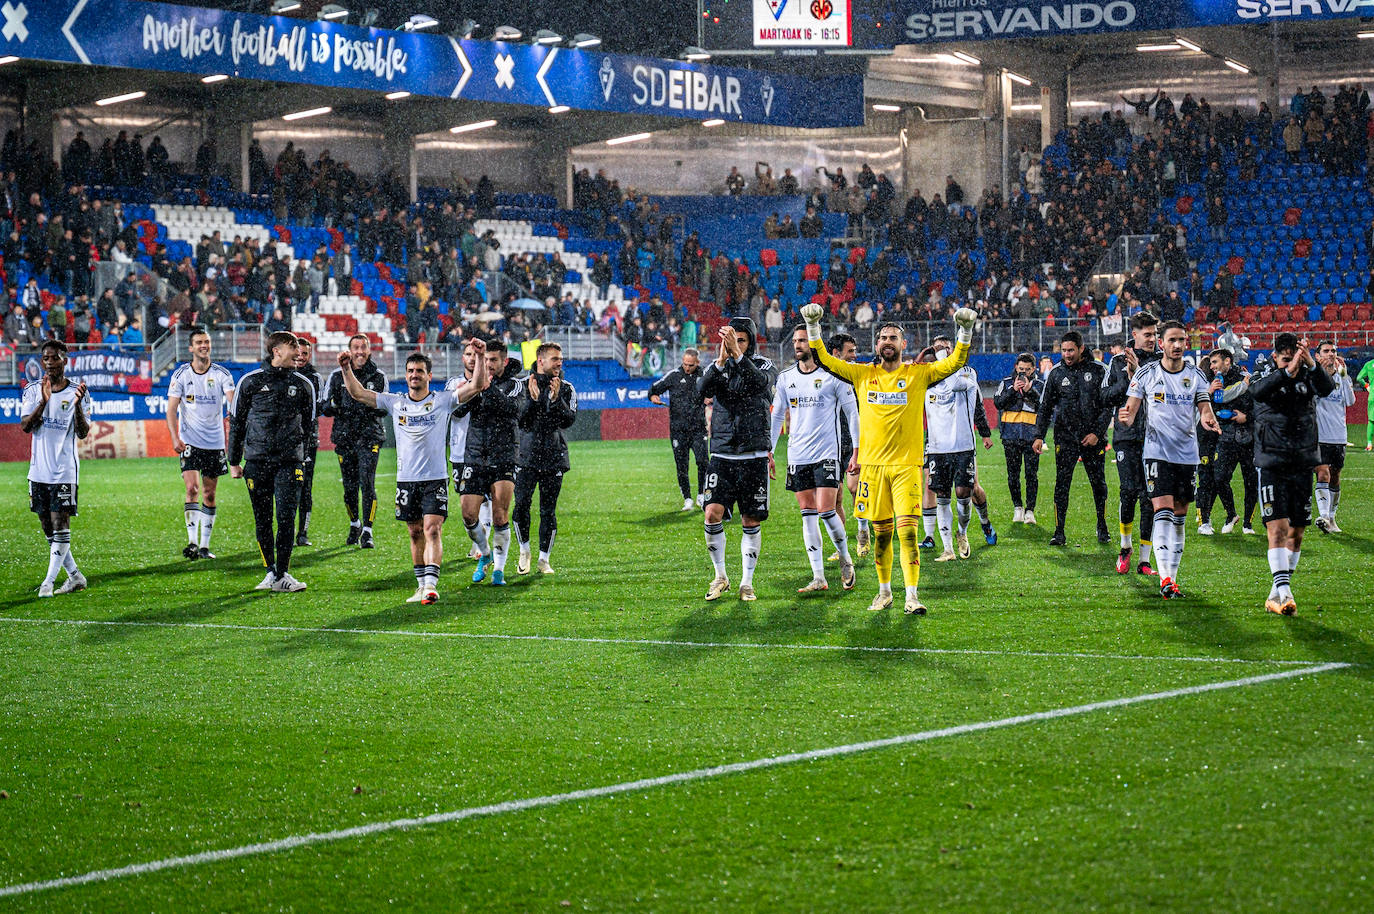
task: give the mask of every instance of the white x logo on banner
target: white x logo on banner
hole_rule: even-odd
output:
[[[512,72],[516,63],[510,54],[499,54],[494,60],[498,71],[494,79],[497,86],[508,90],[513,89],[515,82]]]
[[[7,0],[0,7],[0,12],[5,20],[3,28],[0,28],[0,32],[6,40],[13,40],[17,37],[21,43],[27,39],[29,32],[24,22],[28,14],[26,7],[21,1],[16,8]]]

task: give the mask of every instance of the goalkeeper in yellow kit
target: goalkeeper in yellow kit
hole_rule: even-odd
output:
[[[855,503],[856,515],[871,522],[879,592],[868,609],[876,612],[892,606],[891,580],[894,530],[901,547],[906,614],[924,615],[927,609],[918,598],[919,562],[918,538],[922,492],[921,468],[924,456],[924,401],[927,387],[955,373],[967,363],[976,312],[965,307],[956,312],[957,342],[952,354],[935,363],[903,364],[905,340],[899,325],[883,324],[878,331],[874,364],[849,363],[832,356],[824,347],[821,328],[822,305],[812,303],[801,309],[811,347],[823,368],[854,386],[859,406],[861,436],[856,462],[860,465],[860,481]]]

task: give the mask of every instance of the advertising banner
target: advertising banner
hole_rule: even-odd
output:
[[[67,357],[66,376],[76,382],[84,381],[91,391],[121,391],[146,394],[152,390],[152,365],[150,353],[143,351],[125,352],[107,349],[72,350]],[[26,382],[39,382],[45,374],[38,353],[17,356],[19,377]]]
[[[1191,27],[1252,25],[1303,19],[1320,19],[1374,16],[1374,0],[1097,0],[1093,2],[1062,2],[1026,0],[907,0],[902,6],[904,40],[916,43],[1025,38],[1120,31],[1163,31]]]
[[[38,60],[326,86],[547,107],[564,104],[577,109],[700,119],[716,117],[743,122],[798,127],[837,127],[863,124],[862,74],[833,75],[822,82],[790,74],[517,43],[469,40],[446,36],[128,0],[6,0],[0,7],[0,54]],[[824,7],[849,0],[816,0]]]

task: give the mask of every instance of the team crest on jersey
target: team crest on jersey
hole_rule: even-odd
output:
[[[287,396],[295,396],[297,389],[293,384],[292,386],[288,386],[287,391]]]
[[[898,390],[904,390],[906,385],[905,379],[898,379],[896,387],[897,385]]]
[[[815,389],[820,390],[823,385],[823,380],[818,378],[814,380],[814,385]]]
[[[215,386],[215,378],[210,378],[206,380],[207,386],[211,387]]]
[[[430,412],[433,407],[433,402],[424,404],[424,412]]]
[[[64,411],[70,409],[71,405],[71,401],[65,400],[60,401],[60,409]]]
[[[1192,383],[1191,378],[1186,377],[1182,379],[1182,386],[1186,389],[1190,388]]]

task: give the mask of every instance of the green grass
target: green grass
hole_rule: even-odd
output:
[[[316,483],[315,547],[298,551],[293,572],[311,587],[297,596],[252,592],[262,574],[242,484],[225,480],[212,564],[183,561],[180,483],[172,460],[87,462],[73,544],[92,589],[44,602],[32,597],[47,558],[24,494],[24,464],[0,465],[0,696],[0,887],[277,839],[1281,671],[1278,661],[1347,662],[1347,669],[622,794],[0,899],[2,911],[460,911],[965,910],[1367,910],[1374,835],[1374,755],[1371,745],[1374,458],[1352,449],[1342,507],[1343,537],[1310,537],[1295,584],[1300,615],[1287,621],[1260,611],[1269,579],[1261,537],[1189,537],[1181,578],[1189,597],[1164,604],[1152,583],[1112,573],[1115,545],[1097,545],[1081,476],[1067,550],[1048,548],[1050,466],[1042,468],[1041,528],[1011,527],[999,450],[981,460],[1003,541],[964,562],[922,566],[926,619],[866,612],[875,574],[861,564],[858,590],[797,597],[808,576],[793,497],[775,484],[753,604],[701,601],[710,573],[698,515],[680,515],[666,442],[575,444],[551,578],[515,576],[506,589],[472,585],[461,523],[450,521],[439,605],[404,604],[414,585],[402,526],[390,520],[391,460],[384,460],[377,550],[347,550],[337,470],[326,456]],[[731,578],[739,568],[739,524],[728,526]],[[777,648],[648,644],[636,641],[793,645]],[[400,631],[538,638],[414,637]],[[81,626],[25,619],[139,623]]]

